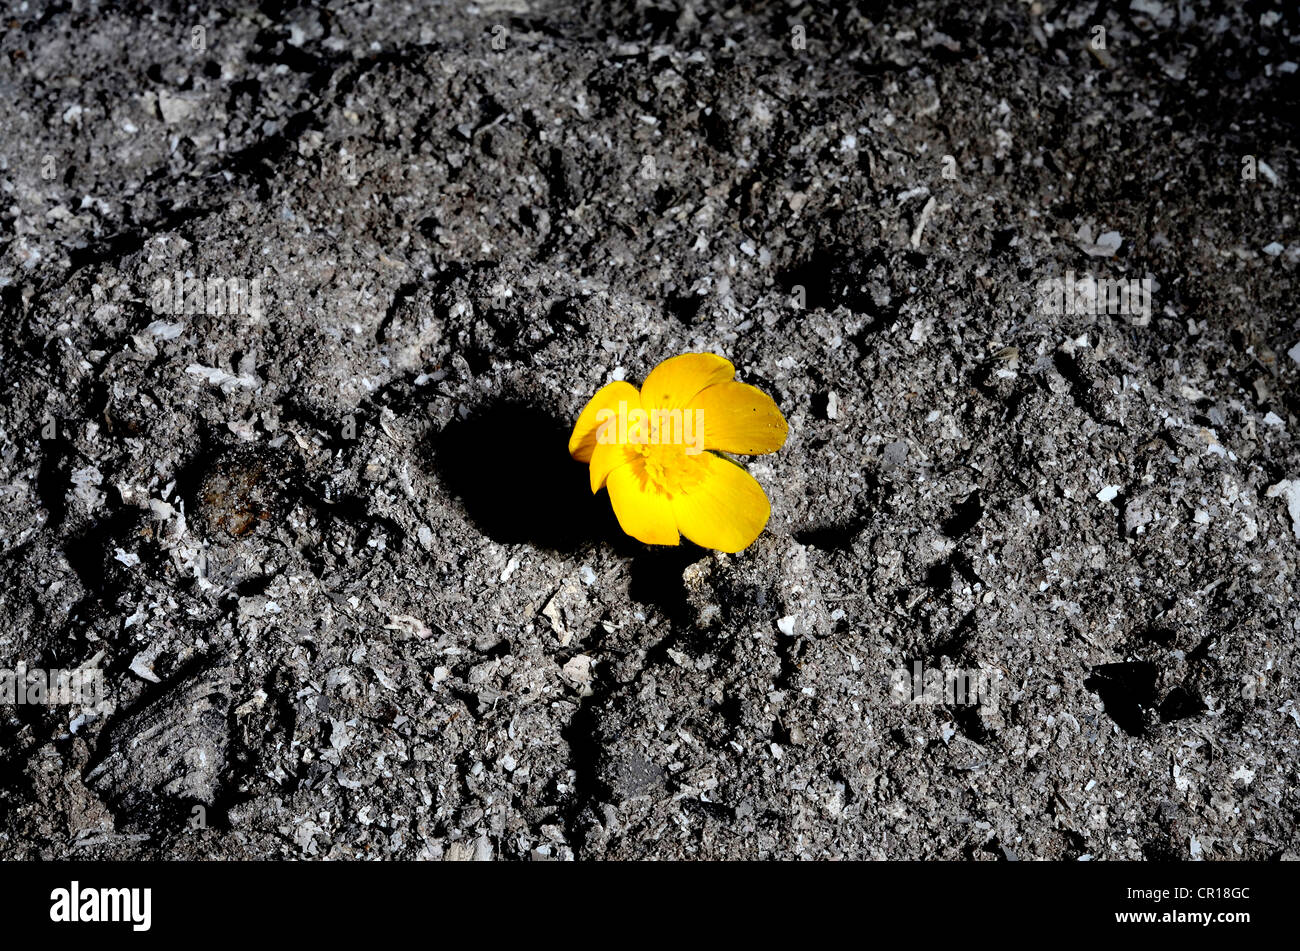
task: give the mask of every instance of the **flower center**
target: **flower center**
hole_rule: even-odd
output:
[[[705,473],[702,456],[687,454],[685,446],[671,443],[642,443],[629,446],[640,455],[636,463],[640,467],[649,486],[671,498],[689,492],[703,480]]]

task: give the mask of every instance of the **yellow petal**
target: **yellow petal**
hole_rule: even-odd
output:
[[[613,509],[624,532],[646,544],[678,545],[680,541],[672,504],[665,495],[657,491],[648,484],[639,464],[621,465],[608,474],[608,487]]]
[[[693,397],[706,387],[733,379],[735,372],[734,366],[722,357],[707,353],[688,353],[667,359],[656,366],[648,375],[641,388],[642,406],[647,409],[660,408],[685,408]]]
[[[633,461],[641,458],[637,451],[625,444],[598,442],[591,454],[589,474],[592,493],[596,493],[605,485],[608,477],[612,471]]]
[[[674,496],[671,505],[678,529],[690,540],[703,547],[733,553],[744,549],[756,539],[763,529],[770,515],[770,505],[762,487],[747,472],[729,461],[710,453],[694,457],[706,468],[705,477],[687,493]]]
[[[584,463],[589,462],[597,441],[597,435],[600,424],[599,414],[601,409],[609,409],[616,414],[613,421],[616,428],[620,401],[626,401],[629,410],[641,407],[640,396],[635,387],[625,381],[614,381],[599,389],[582,411],[575,425],[568,444],[570,454],[575,459]]]
[[[703,448],[743,454],[758,454],[774,452],[784,444],[788,431],[787,422],[770,396],[753,386],[736,382],[726,382],[708,387],[695,396],[687,410],[701,411],[695,418],[703,428]]]

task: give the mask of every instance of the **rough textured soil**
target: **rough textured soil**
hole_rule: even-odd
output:
[[[809,5],[484,0],[478,3],[244,5],[197,14],[188,4],[11,4],[0,35],[0,667],[101,668],[107,693],[101,704],[0,708],[0,855],[9,858],[1296,858],[1297,851],[1300,330],[1296,306],[1299,14],[1286,3],[934,3],[856,11]],[[768,530],[740,555],[644,546],[626,537],[564,447],[572,420],[596,387],[690,349],[720,352],[776,399],[791,424],[785,448],[748,464],[773,501]],[[1068,273],[1152,280],[1150,316],[1051,314],[1039,306],[1039,282]],[[890,673],[919,661],[928,669],[984,669],[997,679],[986,704],[899,702]],[[178,274],[257,290],[234,314],[155,290]]]

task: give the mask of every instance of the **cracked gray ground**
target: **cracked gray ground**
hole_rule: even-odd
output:
[[[1271,858],[1297,855],[1296,581],[1300,508],[1296,211],[1297,11],[1279,4],[922,4],[885,10],[519,1],[472,4],[244,6],[191,15],[183,4],[32,5],[0,26],[0,360],[0,666],[102,668],[108,695],[97,708],[9,705],[0,710],[0,855],[10,858],[490,857]],[[773,500],[769,529],[741,555],[645,547],[625,537],[564,448],[570,423],[591,393],[617,371],[636,382],[663,357],[715,350],[777,399],[792,427],[785,449],[748,465]],[[1151,317],[1047,315],[1035,306],[1038,281],[1067,272],[1154,279]],[[998,672],[997,702],[983,707],[892,702],[890,671],[915,662]],[[150,289],[176,273],[259,282],[262,314],[156,313]],[[1082,248],[1109,230],[1123,239],[1111,257]],[[1094,24],[1106,27],[1106,50],[1088,50]]]

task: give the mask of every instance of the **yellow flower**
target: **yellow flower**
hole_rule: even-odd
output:
[[[755,387],[734,381],[735,368],[728,360],[710,353],[688,353],[665,360],[650,372],[639,391],[628,382],[616,381],[600,389],[581,412],[569,441],[569,453],[577,460],[588,464],[592,493],[606,486],[620,526],[628,534],[648,544],[678,545],[682,534],[699,546],[736,553],[755,541],[768,520],[771,508],[761,485],[738,465],[708,450],[739,454],[773,453],[784,444],[789,427],[773,400]]]

